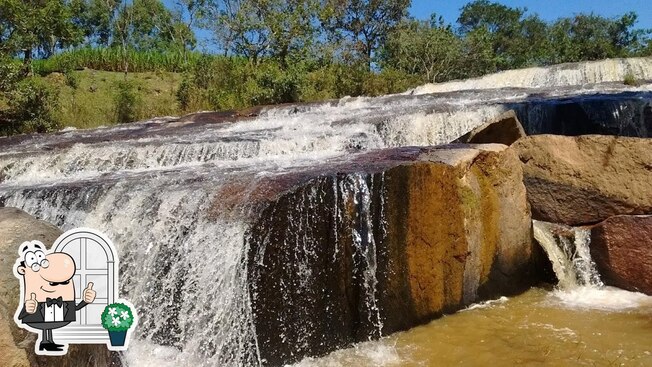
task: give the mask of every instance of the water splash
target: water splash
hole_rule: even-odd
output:
[[[576,228],[533,220],[534,237],[548,255],[558,280],[557,288],[550,294],[550,304],[579,309],[596,309],[606,311],[612,311],[632,309],[642,307],[652,307],[652,297],[643,294],[605,286],[590,255],[590,230],[585,228]],[[574,235],[572,241],[568,238],[570,234]],[[565,233],[554,234],[561,231]]]
[[[605,311],[622,311],[645,308],[652,310],[652,297],[638,292],[632,292],[609,286],[605,287],[580,287],[565,291],[559,290],[553,291],[549,300],[550,303],[556,306],[561,306],[574,309],[591,309]]]
[[[589,249],[590,241],[590,230],[582,228],[574,228],[533,220],[534,237],[546,252],[553,266],[553,269],[558,279],[558,288],[565,290],[569,290],[582,286],[601,287],[603,284],[597,271],[595,264],[591,258]],[[554,234],[555,229],[565,231],[573,234],[573,239],[572,243],[564,234]]]
[[[348,349],[333,352],[326,357],[320,358],[305,358],[301,361],[293,365],[286,365],[286,367],[346,367],[355,365],[358,366],[395,367],[402,366],[406,362],[406,358],[400,356],[394,342],[389,342],[386,340],[359,343]]]

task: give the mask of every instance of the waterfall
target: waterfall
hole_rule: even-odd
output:
[[[640,293],[627,291],[617,288],[604,285],[590,255],[590,230],[585,228],[577,228],[533,220],[534,237],[547,254],[558,280],[557,289],[551,293],[551,302],[572,308],[587,309],[596,309],[607,311],[630,309],[652,305],[652,297]]]
[[[370,187],[373,186],[373,179],[370,186],[364,176],[360,174],[355,174],[346,182],[341,182],[341,191],[346,201],[352,201],[358,208],[358,212],[360,216],[360,227],[354,228],[352,233],[354,247],[358,253],[356,256],[362,260],[363,285],[365,293],[365,303],[367,310],[368,320],[369,324],[374,326],[375,332],[368,336],[369,340],[382,336],[382,324],[380,312],[377,303],[377,284],[378,282],[376,274],[377,268],[377,249],[375,239],[373,235],[374,224],[372,220],[373,214],[371,210],[371,191]],[[384,229],[384,222],[376,224]],[[385,203],[381,203],[380,207],[382,211]],[[352,187],[352,189],[345,189],[346,185]],[[381,220],[385,220],[381,212]],[[347,198],[350,194],[353,198]],[[383,179],[381,183],[385,183]]]
[[[148,353],[143,349],[148,345],[163,345],[176,349],[168,363],[175,365],[254,365],[258,362],[245,275],[244,222],[210,219],[208,215],[210,204],[215,194],[208,189],[170,180],[149,180],[142,183],[122,182],[106,186],[102,184],[73,189],[49,188],[22,190],[8,197],[5,205],[21,208],[47,221],[66,229],[80,226],[97,228],[112,238],[121,257],[121,294],[132,301],[139,313],[140,319],[133,344],[140,353]]]
[[[601,280],[594,263],[590,255],[590,230],[583,228],[573,228],[534,220],[533,224],[534,236],[537,241],[546,252],[552,264],[555,273],[558,279],[558,287],[563,290],[570,290],[581,286],[600,287],[604,285]],[[554,234],[555,230],[560,231],[565,231],[565,234]],[[570,232],[573,237],[572,242],[568,237]]]
[[[535,67],[503,71],[472,79],[434,84],[428,84],[415,88],[407,93],[412,94],[418,94],[437,93],[462,90],[472,90],[502,88],[532,88],[578,86],[590,86],[598,83],[615,82],[623,83],[626,74],[630,73],[638,79],[645,80],[652,80],[652,57],[644,58],[612,59],[586,62],[562,64],[545,67]]]
[[[456,91],[448,93],[345,98],[335,102],[267,109],[256,118],[227,123],[206,124],[159,120],[91,130],[76,130],[47,134],[0,138],[0,205],[16,207],[66,230],[80,226],[96,228],[111,237],[120,255],[121,294],[135,304],[141,318],[126,359],[153,365],[260,365],[261,357],[253,320],[253,306],[247,277],[249,248],[247,234],[258,213],[255,204],[265,200],[265,190],[289,177],[320,176],[320,166],[334,161],[345,165],[350,157],[370,150],[406,146],[429,146],[449,143],[490,119],[520,105],[526,127],[531,119],[538,128],[558,117],[545,108],[526,108],[536,103],[556,104],[562,98],[584,99],[586,94],[598,92],[612,96],[618,106],[637,97],[620,93],[635,90],[624,86],[604,85],[591,89],[553,88]],[[371,193],[382,191],[383,177],[366,174],[365,169],[326,181],[328,189],[306,192],[287,228],[293,236],[286,244],[297,273],[299,287],[310,288],[311,274],[308,265],[315,253],[307,234],[313,221],[352,222],[353,233],[330,229],[337,244],[339,236],[351,236],[354,246],[350,254],[335,246],[327,258],[333,263],[354,263],[364,309],[364,320],[354,320],[368,326],[370,338],[381,336],[383,325],[377,302],[379,240],[383,235],[384,203]],[[554,237],[535,225],[539,238],[545,238],[560,269],[586,269],[588,254],[582,235],[564,251],[554,245]],[[573,284],[594,284],[596,278],[585,270],[575,270],[564,278]],[[310,205],[322,204],[326,198],[335,205],[330,218],[315,218]],[[641,125],[640,114],[622,114],[615,121]],[[649,103],[651,94],[639,90],[641,104]],[[639,59],[640,68],[648,73],[649,60]],[[307,334],[311,324],[309,314],[304,323]],[[601,114],[590,118],[601,123]],[[293,289],[287,288],[285,295],[292,295]],[[266,251],[263,243],[258,250]]]

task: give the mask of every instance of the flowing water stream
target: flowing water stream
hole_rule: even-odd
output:
[[[647,127],[652,93],[648,87],[631,88],[612,83],[600,84],[599,77],[584,82],[591,85],[568,87],[566,81],[549,79],[546,87],[483,89],[432,94],[417,93],[373,98],[345,98],[337,102],[267,109],[257,118],[221,124],[182,123],[169,118],[110,128],[61,132],[56,134],[0,138],[0,204],[18,208],[64,229],[82,226],[97,228],[113,239],[121,257],[121,295],[131,300],[140,312],[140,324],[125,361],[135,366],[258,365],[260,361],[246,280],[247,243],[245,238],[258,188],[288,173],[300,173],[330,162],[344,162],[366,151],[390,147],[446,144],[508,109],[516,109],[528,130],[541,133],[558,115],[558,105],[579,106],[587,120],[608,125],[617,132],[647,136],[652,129]],[[452,320],[478,325],[478,337],[493,327],[491,316],[521,318],[530,306],[541,311],[541,317],[531,323],[507,322],[534,336],[554,334],[549,328],[567,327],[545,321],[547,305],[564,303],[551,293],[535,290],[524,296],[436,321],[432,330],[442,348],[427,352],[445,359],[444,340],[469,344],[483,343],[461,333],[443,338],[455,326],[445,327]],[[337,197],[352,197],[361,212],[361,231],[352,234],[360,245],[355,256],[360,262],[368,309],[375,309],[376,249],[372,237],[366,237],[376,225],[363,215],[369,208],[369,188],[359,174],[353,173],[332,189]],[[381,347],[381,358],[409,365],[410,357],[405,357],[402,351],[424,347],[421,327],[413,332],[371,344],[371,351]],[[650,328],[648,315],[636,308],[627,312],[634,328]],[[617,80],[620,71],[603,72],[606,81]],[[508,344],[509,334],[496,332],[493,339]],[[596,314],[606,319],[627,317],[621,313]],[[344,357],[366,364],[354,351]],[[382,354],[382,349],[390,345],[398,354]],[[369,323],[380,330],[380,319],[372,317]],[[296,256],[309,256],[309,246],[305,246]],[[641,74],[648,79],[649,70],[641,66]],[[569,311],[566,318],[576,320]],[[376,360],[367,365],[384,364]]]
[[[464,311],[443,317],[428,324],[376,341],[359,344],[352,348],[338,351],[319,359],[304,359],[294,367],[337,367],[356,366],[360,367],[393,366],[518,366],[652,366],[652,301],[649,297],[613,289],[596,293],[592,291],[588,292],[561,294],[549,289],[534,288],[521,295],[476,305]],[[579,298],[583,299],[578,303],[574,302]]]

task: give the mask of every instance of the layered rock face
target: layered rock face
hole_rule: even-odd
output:
[[[515,110],[528,135],[543,134],[553,134],[571,136],[593,134],[652,138],[652,92],[622,92],[620,93],[603,93],[581,96],[573,96],[555,99],[533,98],[525,103],[517,103],[509,107]]]
[[[652,295],[652,216],[614,216],[593,227],[591,231],[592,242],[591,247],[591,254],[602,276],[602,280],[607,284],[615,286],[632,291],[637,291]]]
[[[289,177],[292,188],[271,195],[248,234],[249,254],[248,273],[255,327],[261,356],[266,365],[278,365],[296,360],[308,355],[319,355],[351,343],[405,329],[487,297],[518,291],[531,284],[533,273],[533,249],[531,239],[531,225],[519,161],[515,153],[502,145],[452,146],[438,148],[402,148],[362,154],[347,165],[324,168],[316,178]]]
[[[488,121],[456,140],[461,143],[483,144],[492,143],[497,143],[506,145],[510,145],[519,139],[526,136],[525,132],[516,114],[513,110],[509,110],[495,118]]]
[[[37,356],[34,352],[34,344],[38,335],[17,327],[14,321],[14,315],[20,299],[20,284],[13,274],[13,267],[18,254],[18,245],[27,240],[39,240],[49,247],[63,231],[56,227],[43,221],[35,219],[23,211],[15,208],[0,208],[0,365],[13,367],[32,366],[100,366],[119,365],[117,354],[109,352],[105,345],[70,345],[66,355],[61,357],[51,357]]]
[[[624,214],[645,214],[652,213],[652,140],[647,139],[590,135],[586,136],[570,137],[546,135],[537,135],[521,139],[512,146],[523,164],[524,180],[534,219],[570,225],[594,224],[615,215]]]

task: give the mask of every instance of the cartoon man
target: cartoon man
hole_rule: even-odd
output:
[[[19,326],[34,332],[41,330],[37,354],[64,354],[66,346],[54,343],[51,330],[63,327],[76,320],[76,311],[95,301],[96,293],[92,288],[94,284],[90,281],[82,294],[82,301],[76,305],[73,277],[76,269],[74,259],[69,255],[62,252],[51,253],[46,255],[44,244],[38,241],[30,241],[19,245],[19,258],[16,263],[15,274],[21,282],[23,304],[16,316],[16,320]],[[19,319],[23,325],[18,323]]]

